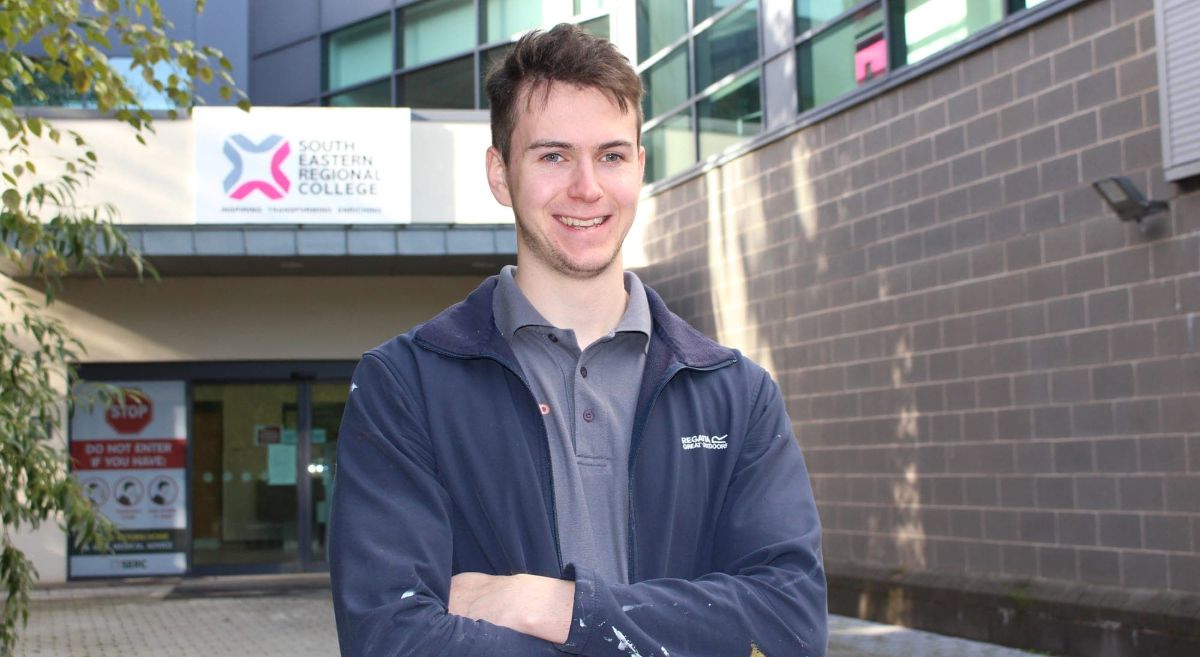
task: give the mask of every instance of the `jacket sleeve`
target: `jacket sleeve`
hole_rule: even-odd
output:
[[[380,357],[368,353],[356,369],[339,434],[331,520],[330,565],[338,637],[342,657],[434,657],[563,655],[553,644],[496,625],[449,614],[447,608],[452,565],[451,500],[438,478],[428,437],[419,418],[417,398]]]
[[[764,371],[747,435],[717,525],[714,550],[715,571],[694,579],[657,579],[622,585],[599,581],[590,570],[578,566],[566,575],[576,580],[575,614],[565,650],[590,657],[668,656],[711,657],[820,657],[825,654],[827,613],[826,585],[820,548],[820,526],[806,470],[777,386]]]

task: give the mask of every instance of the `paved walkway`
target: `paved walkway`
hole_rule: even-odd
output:
[[[291,578],[223,578],[219,580],[194,579],[144,584],[47,589],[36,591],[29,624],[21,634],[14,657],[335,657],[338,653],[328,587],[324,578],[301,577]],[[837,616],[830,618],[829,657],[1031,657],[1031,653]]]

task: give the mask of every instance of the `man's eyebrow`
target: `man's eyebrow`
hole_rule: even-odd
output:
[[[573,150],[575,146],[567,142],[552,140],[537,140],[529,145],[528,150],[549,149]]]
[[[533,142],[528,146],[528,150],[552,149],[569,150],[576,150],[575,145],[568,142],[555,140],[538,140]],[[613,140],[599,145],[596,150],[601,151],[619,148],[632,148],[633,144],[627,140]]]
[[[620,148],[632,148],[633,146],[632,142],[625,140],[613,140],[600,145],[597,150],[608,150]]]

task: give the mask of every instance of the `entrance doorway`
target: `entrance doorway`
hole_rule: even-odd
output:
[[[192,386],[192,465],[189,484],[193,492],[192,525],[192,574],[311,571],[326,569],[326,542],[338,433],[350,382],[346,381],[236,382],[194,382]]]

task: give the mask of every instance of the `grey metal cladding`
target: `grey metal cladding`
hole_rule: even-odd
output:
[[[318,0],[253,0],[251,4],[252,42],[252,54],[257,55],[318,34],[320,30]],[[300,67],[293,70],[305,70]]]
[[[250,98],[253,104],[261,106],[281,106],[301,104],[316,98],[320,95],[320,76],[307,73],[320,70],[321,55],[319,38],[313,38],[253,59]],[[296,74],[298,70],[306,74]]]
[[[320,8],[320,24],[322,32],[329,32],[387,12],[392,8],[393,4],[392,0],[358,0],[354,2],[347,2],[343,0],[322,0]]]
[[[1200,57],[1196,56],[1195,35],[1200,32],[1200,3],[1193,0],[1155,0],[1155,18],[1158,35],[1158,66],[1164,176],[1169,181],[1200,175]]]

